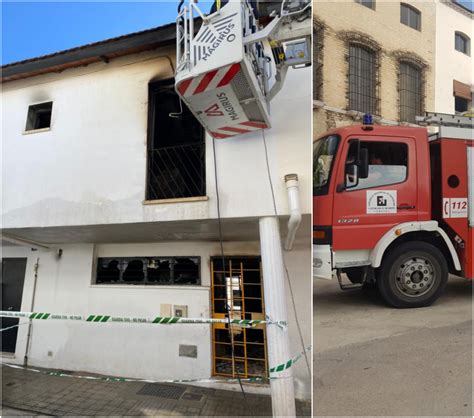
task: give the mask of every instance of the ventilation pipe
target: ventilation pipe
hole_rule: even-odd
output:
[[[295,238],[296,233],[299,226],[302,218],[301,211],[299,200],[299,193],[298,178],[297,174],[288,174],[284,176],[285,181],[288,195],[288,204],[289,208],[290,216],[288,223],[288,231],[285,242],[284,247],[285,250],[288,251],[292,250]]]

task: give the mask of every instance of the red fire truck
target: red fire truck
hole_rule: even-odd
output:
[[[315,141],[313,183],[313,265],[315,278],[331,279],[335,274],[343,290],[376,284],[383,299],[390,305],[399,308],[428,306],[438,298],[446,285],[449,273],[469,279],[473,279],[474,217],[474,142],[471,118],[431,115],[424,120],[438,122],[438,133],[429,136],[427,127],[373,126],[370,121],[366,124],[349,126],[332,130]],[[351,283],[342,277],[344,272]]]

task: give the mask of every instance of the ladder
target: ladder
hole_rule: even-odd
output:
[[[436,126],[447,126],[461,128],[473,128],[474,121],[472,117],[468,116],[458,115],[454,115],[439,113],[430,112],[426,112],[424,116],[417,116],[415,121],[421,125]]]

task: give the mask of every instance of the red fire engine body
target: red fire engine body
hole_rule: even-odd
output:
[[[314,277],[330,279],[336,274],[343,289],[366,286],[376,282],[384,301],[395,307],[417,307],[430,305],[440,296],[446,284],[449,273],[473,279],[474,217],[473,189],[474,175],[474,143],[471,129],[441,125],[437,134],[429,136],[426,127],[380,126],[357,125],[332,130],[317,140],[314,147],[313,232],[313,253]],[[342,273],[346,273],[352,284],[343,285]]]

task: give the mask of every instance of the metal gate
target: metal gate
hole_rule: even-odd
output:
[[[211,284],[212,318],[228,318],[228,310],[232,319],[265,319],[262,278],[260,257],[225,257],[224,266],[221,257],[212,257],[211,262]],[[214,324],[212,329],[213,347],[213,375],[231,377],[237,377],[237,373],[242,378],[258,376],[267,376],[266,330],[264,324],[250,328],[233,326],[231,335],[227,324]]]

